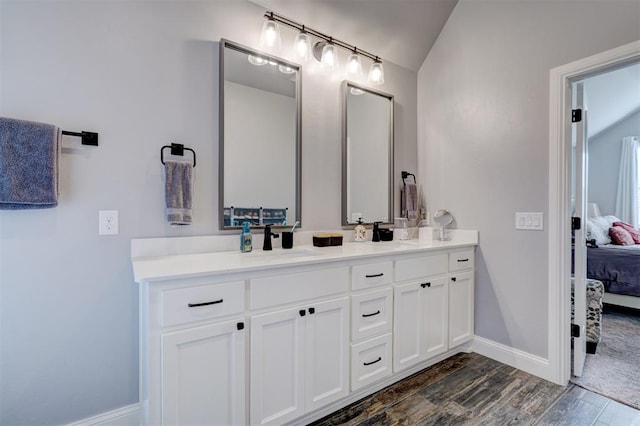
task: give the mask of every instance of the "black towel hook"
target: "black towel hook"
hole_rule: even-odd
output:
[[[186,148],[183,144],[171,143],[171,145],[166,145],[161,148],[161,162],[163,165],[165,164],[164,159],[164,149],[169,147],[171,155],[179,156],[183,156],[185,150],[192,152],[193,156],[193,167],[196,168],[196,154],[194,150],[190,148]]]

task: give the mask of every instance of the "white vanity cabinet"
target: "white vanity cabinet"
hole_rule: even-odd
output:
[[[246,354],[245,287],[244,281],[218,282],[214,278],[193,279],[187,286],[183,280],[169,281],[151,286],[146,283],[140,285],[140,326],[141,422],[147,424],[181,425],[186,424],[244,424],[246,420],[245,390]]]
[[[407,257],[396,261],[394,297],[394,373],[441,354],[470,340],[473,336],[474,295],[473,284],[474,249],[465,249],[425,256]]]
[[[349,391],[349,370],[348,366],[349,336],[348,267],[321,269],[255,279],[250,282],[251,297],[262,295],[257,301],[252,299],[251,306],[268,309],[266,313],[251,316],[250,424],[281,424],[346,396]],[[279,309],[283,300],[296,304],[288,309]]]
[[[475,233],[463,242],[440,242],[429,245],[386,243],[349,243],[339,247],[319,248],[305,247],[297,257],[295,251],[246,255],[239,253],[213,253],[133,259],[134,273],[140,286],[140,387],[141,425],[179,425],[196,424],[231,425],[306,424],[462,350],[469,350],[474,333],[474,252],[478,237]]]

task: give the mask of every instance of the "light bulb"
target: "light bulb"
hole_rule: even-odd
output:
[[[353,52],[349,57],[347,61],[347,74],[351,77],[360,79],[362,76],[362,62],[360,57],[357,53]]]
[[[274,50],[279,50],[281,47],[281,40],[279,26],[273,19],[269,19],[264,22],[263,26],[260,43],[260,48],[264,49],[266,48]]]
[[[384,72],[382,63],[377,58],[372,65],[369,72],[368,79],[369,83],[373,85],[380,85],[384,83]]]
[[[331,69],[336,69],[338,66],[338,61],[337,52],[334,44],[328,43],[322,48],[322,55],[321,62],[325,65]]]
[[[311,39],[309,35],[305,32],[301,32],[296,35],[294,42],[294,52],[297,58],[304,62],[308,61],[309,53],[311,49]]]
[[[285,65],[279,65],[279,71],[285,74],[291,74],[295,73],[295,69],[289,66]]]

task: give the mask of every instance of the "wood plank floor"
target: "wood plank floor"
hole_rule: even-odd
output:
[[[640,411],[572,385],[565,387],[560,386],[474,353],[461,353],[426,369],[313,423],[312,426],[346,425],[353,426],[386,425],[581,425],[640,426]]]

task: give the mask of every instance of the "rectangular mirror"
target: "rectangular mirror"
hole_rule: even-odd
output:
[[[300,219],[301,134],[300,127],[301,106],[300,85],[300,66],[223,39],[220,44],[220,102],[219,173],[219,223],[221,229],[240,228],[246,220],[253,228],[270,224],[277,226],[289,225]]]
[[[378,221],[389,224],[393,219],[394,142],[393,111],[394,103],[393,96],[345,80],[342,85],[343,99],[342,147],[343,168],[342,173],[342,208],[343,226],[357,223],[360,217],[364,223],[372,223]]]

